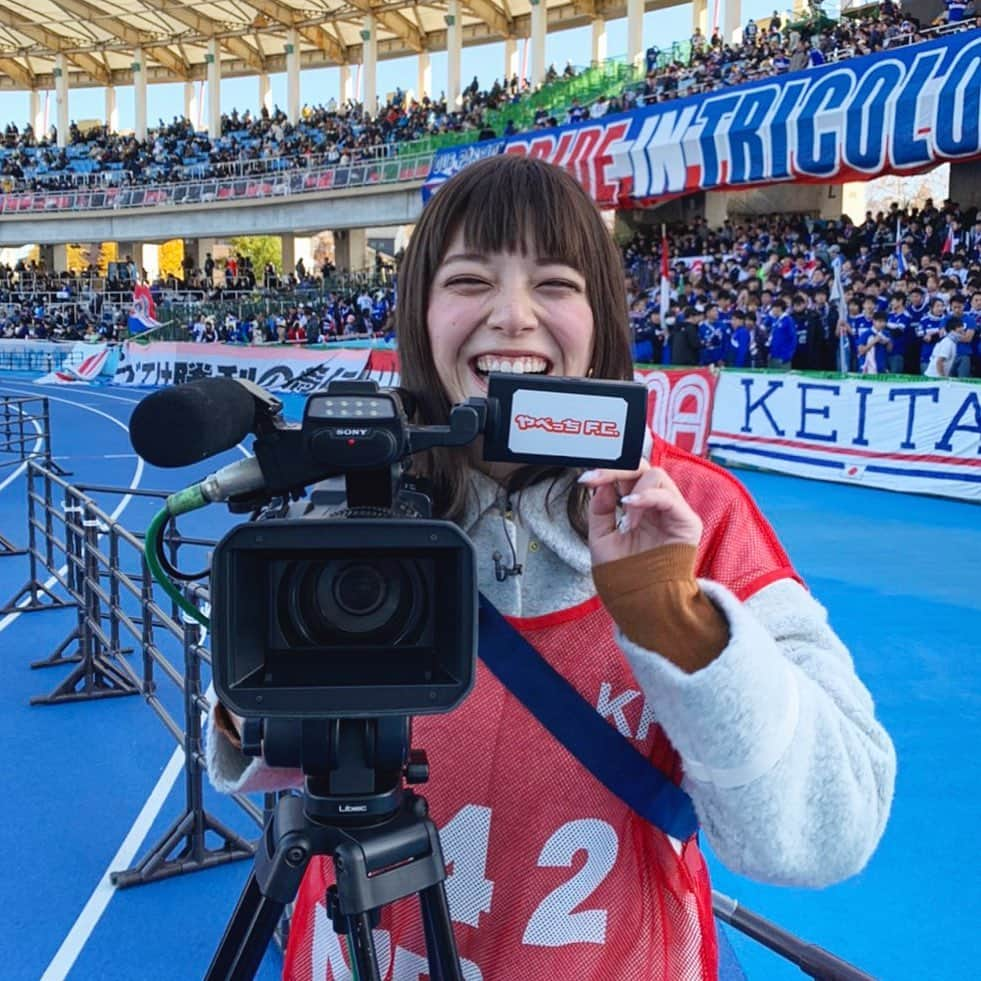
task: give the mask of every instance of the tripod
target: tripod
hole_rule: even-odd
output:
[[[327,909],[336,933],[346,935],[355,981],[382,981],[371,931],[384,905],[414,894],[419,896],[431,981],[463,981],[444,887],[445,866],[439,839],[424,798],[403,787],[400,779],[380,792],[360,796],[331,793],[331,778],[307,777],[303,795],[283,797],[265,825],[252,869],[204,981],[243,981],[253,978],[285,907],[295,897],[306,868],[314,856],[329,855],[333,860],[336,883],[327,890]],[[344,766],[345,786],[352,776],[377,778],[378,772]],[[422,775],[428,769],[423,758],[415,754],[405,771]]]

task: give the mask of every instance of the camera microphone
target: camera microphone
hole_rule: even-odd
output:
[[[155,391],[139,402],[132,414],[129,425],[131,445],[138,455],[153,466],[167,468],[190,466],[236,446],[253,430],[256,416],[255,396],[247,387],[230,378],[209,378]]]

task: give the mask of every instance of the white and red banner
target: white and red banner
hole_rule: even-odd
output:
[[[206,344],[187,342],[155,342],[147,344],[129,342],[124,345],[115,371],[114,384],[131,386],[160,386],[181,384],[202,378],[221,377],[248,379],[271,391],[318,391],[333,379],[356,379],[364,376],[372,351],[367,348],[317,348],[287,345],[236,347],[218,343]]]
[[[715,393],[719,375],[708,368],[678,368],[661,370],[635,370],[635,380],[644,383],[648,389],[648,428],[667,441],[699,456],[707,455],[712,424]]]
[[[77,342],[72,345],[70,355],[65,360],[62,368],[54,370],[38,378],[35,383],[56,385],[65,384],[90,383],[94,381],[104,372],[112,369],[109,365],[110,349],[106,344],[92,344]]]
[[[933,379],[891,381],[816,376],[725,371],[716,390],[710,446],[711,457],[727,465],[742,465],[818,479],[981,502],[981,384]]]

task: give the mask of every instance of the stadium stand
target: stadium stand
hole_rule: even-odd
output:
[[[729,85],[918,42],[944,31],[969,29],[978,23],[974,17],[949,25],[924,27],[889,1],[856,16],[833,21],[819,14],[785,26],[777,16],[762,27],[750,21],[737,41],[725,43],[717,32],[707,39],[697,32],[688,40],[648,50],[642,72],[616,58],[582,70],[569,65],[561,74],[550,67],[544,85],[535,91],[516,75],[482,90],[476,77],[464,91],[460,108],[451,110],[445,99],[412,99],[399,88],[374,117],[367,116],[358,103],[305,106],[301,121],[293,127],[282,110],[232,112],[222,117],[222,136],[212,141],[180,116],[159,124],[143,142],[98,126],[83,133],[73,122],[67,147],[57,147],[55,128],[38,136],[29,125],[7,124],[0,153],[0,186],[5,194],[174,183],[236,177],[247,178],[431,153],[441,147],[557,125],[714,90]],[[56,201],[47,203],[44,210],[58,210]],[[74,198],[67,207],[79,208],[81,202]],[[91,206],[105,206],[105,199],[97,199]]]

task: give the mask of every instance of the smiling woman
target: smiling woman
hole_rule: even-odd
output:
[[[428,424],[445,422],[452,404],[468,397],[485,395],[488,370],[537,371],[559,376],[631,379],[633,368],[620,255],[593,202],[569,173],[522,157],[497,157],[468,167],[438,192],[424,211],[400,271],[400,302],[395,315],[403,385],[417,394],[419,421]],[[457,518],[466,505],[468,460],[464,455],[436,450],[427,464],[439,512]],[[587,491],[574,487],[568,497],[569,519],[585,535]],[[539,476],[526,468],[524,478]]]
[[[526,243],[522,252],[467,253],[462,232],[458,231],[434,279],[429,301],[428,330],[434,363],[444,389],[454,403],[469,397],[487,395],[486,372],[493,370],[517,373],[534,372],[576,377],[587,374],[593,345],[593,320],[582,273],[565,263],[528,255],[531,243]]]
[[[451,870],[445,885],[464,977],[493,981],[527,978],[625,979],[707,981],[719,976],[709,877],[695,830],[695,814],[715,852],[732,870],[769,882],[819,887],[860,871],[878,843],[892,802],[894,751],[846,649],[798,578],[778,539],[744,488],[730,475],[652,434],[650,458],[635,471],[493,470],[469,448],[444,448],[418,464],[433,485],[435,514],[458,524],[474,545],[482,607],[478,648],[484,662],[470,697],[454,713],[416,718],[413,741],[427,750],[433,775],[425,793]],[[446,423],[451,403],[483,394],[490,369],[618,379],[632,378],[625,291],[619,256],[588,194],[566,173],[538,159],[501,155],[472,164],[447,182],[428,204],[409,244],[400,274],[397,322],[403,385],[415,393],[420,423]],[[324,899],[334,871],[326,858],[308,867],[297,898],[285,968],[290,981],[342,975],[344,952],[327,922]],[[551,707],[573,693],[591,752],[574,755],[494,671],[501,653],[523,663],[542,659],[552,673],[534,679]],[[219,709],[209,730],[209,769],[218,787],[228,790],[268,788],[297,780],[240,754],[233,719]],[[401,980],[425,973],[425,934],[415,908],[404,903],[385,908],[380,920],[381,977]],[[609,737],[644,768],[630,778],[631,792],[674,802],[655,815],[604,780],[597,757],[616,756]]]

